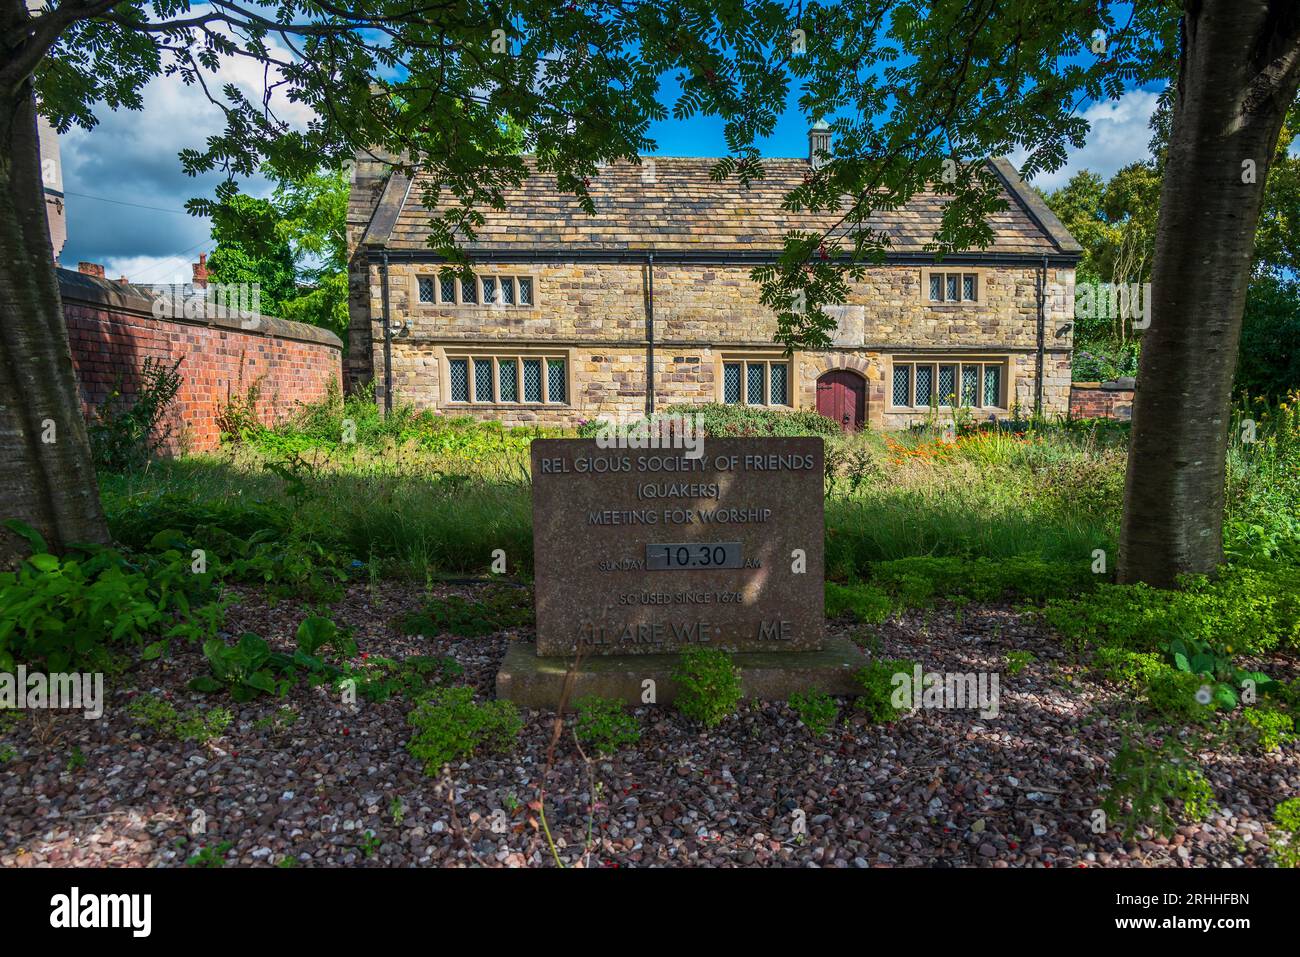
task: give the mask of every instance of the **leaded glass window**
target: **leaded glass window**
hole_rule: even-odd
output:
[[[999,366],[987,365],[984,369],[984,406],[1001,406],[1001,370]]]
[[[940,365],[939,370],[939,405],[950,406],[956,403],[956,367],[952,365]]]
[[[461,298],[461,302],[465,304],[474,304],[478,302],[477,290],[476,286],[477,282],[473,277],[467,281],[462,279],[460,284]]]
[[[450,392],[451,400],[455,402],[469,402],[469,382],[468,359],[451,359],[449,363],[450,383]]]
[[[893,371],[893,381],[892,394],[894,406],[910,406],[911,367],[907,365],[895,365]]]
[[[974,406],[979,402],[978,384],[979,380],[979,365],[962,365],[962,384],[961,405]]]
[[[418,277],[418,297],[420,302],[425,303],[436,303],[436,289],[433,277]]]
[[[566,399],[566,387],[565,364],[563,360],[547,359],[547,400],[551,403],[564,403]]]
[[[763,405],[763,387],[764,371],[761,363],[752,363],[747,365],[746,381],[747,403],[753,405]]]
[[[930,406],[933,390],[933,367],[926,365],[918,365],[915,370],[915,406]]]
[[[741,400],[741,363],[724,363],[724,402],[728,404],[739,404]]]
[[[542,402],[542,372],[540,359],[523,359],[524,397],[524,402]]]
[[[493,399],[493,386],[492,359],[476,359],[474,361],[474,385],[475,401],[491,403]]]
[[[499,359],[498,369],[499,377],[499,401],[504,402],[518,402],[518,383],[517,379],[518,369],[515,359]]]
[[[769,367],[770,385],[769,393],[771,405],[787,405],[787,366],[782,363],[774,363]]]

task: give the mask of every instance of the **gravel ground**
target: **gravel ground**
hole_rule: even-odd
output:
[[[406,700],[345,707],[336,692],[302,685],[283,698],[240,704],[187,692],[185,684],[202,666],[194,648],[110,679],[104,718],[93,722],[76,715],[28,715],[0,737],[15,753],[0,766],[0,866],[180,866],[200,848],[221,849],[227,865],[554,866],[532,808],[545,782],[546,814],[561,862],[571,865],[617,867],[677,865],[1093,867],[1100,866],[1246,866],[1267,864],[1269,820],[1275,804],[1300,792],[1300,755],[1293,746],[1267,756],[1224,750],[1199,755],[1222,809],[1205,824],[1182,826],[1173,837],[1122,842],[1114,831],[1094,836],[1090,824],[1118,738],[1113,719],[1129,707],[1121,692],[1094,682],[1028,617],[998,606],[904,616],[854,635],[885,657],[915,658],[929,670],[1001,673],[1001,715],[985,720],[972,711],[921,710],[889,725],[871,725],[847,707],[832,733],[815,740],[785,703],[747,703],[718,729],[706,733],[670,710],[641,708],[642,740],[609,760],[586,763],[565,733],[546,772],[555,715],[529,710],[518,750],[508,757],[475,758],[440,780],[426,777],[407,751]],[[365,585],[354,586],[332,612],[336,621],[353,627],[362,652],[380,655],[449,654],[481,695],[489,696],[506,643],[527,633],[477,638],[400,636],[389,624],[396,614],[419,607],[424,589],[386,582],[377,598]],[[125,707],[136,693],[159,693],[180,709],[229,705],[236,719],[224,736],[206,745],[179,743],[134,724]],[[254,631],[287,648],[304,610],[290,601],[273,606],[243,591],[227,617],[230,632]],[[1027,649],[1037,658],[1015,677],[1006,674],[1005,654]],[[289,727],[254,726],[286,706],[299,716]],[[1265,664],[1285,676],[1284,661]],[[189,832],[204,817],[206,833]]]

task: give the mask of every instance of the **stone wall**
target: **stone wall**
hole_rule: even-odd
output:
[[[1107,382],[1077,382],[1072,384],[1069,399],[1070,418],[1106,418],[1127,421],[1131,420],[1135,383],[1131,377]]]
[[[255,317],[255,329],[251,319],[203,317],[180,319],[155,319],[149,290],[60,269],[59,278],[74,367],[87,420],[116,388],[127,396],[134,395],[143,361],[150,356],[169,365],[180,359],[181,387],[167,414],[172,432],[163,452],[211,450],[219,443],[218,417],[232,395],[245,396],[250,386],[258,388],[257,412],[266,424],[284,419],[302,403],[322,400],[331,386],[340,387],[342,342],[333,333],[317,327],[268,317]]]
[[[389,268],[389,315],[397,330],[391,344],[395,401],[513,423],[571,424],[603,414],[638,414],[644,411],[648,286],[645,263],[582,263],[479,264],[477,274],[526,276],[532,279],[533,299],[531,306],[439,305],[419,302],[418,279],[438,277],[438,265],[394,261]],[[928,303],[926,267],[889,265],[870,269],[840,312],[840,326],[832,349],[795,354],[791,378],[795,407],[816,408],[816,376],[831,368],[851,368],[866,380],[868,421],[875,428],[900,428],[924,417],[922,412],[892,410],[887,387],[894,359],[977,355],[1006,362],[1008,408],[1033,409],[1037,342],[1036,266],[950,266],[952,271],[979,274],[979,301],[945,306]],[[709,266],[656,263],[654,274],[655,407],[679,402],[715,401],[722,360],[728,356],[779,357],[781,349],[772,342],[776,317],[759,303],[759,289],[746,265]],[[449,405],[444,387],[447,354],[459,350],[486,355],[552,355],[569,363],[569,402],[561,407],[502,405]],[[1063,415],[1068,409],[1071,318],[1049,297],[1045,334],[1044,412]],[[368,343],[371,352],[354,366],[370,365],[379,391],[384,383],[381,268],[373,260],[367,264],[368,309],[354,309],[352,343]],[[1046,281],[1073,288],[1073,268],[1049,268]]]

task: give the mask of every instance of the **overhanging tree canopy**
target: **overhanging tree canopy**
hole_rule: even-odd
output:
[[[367,0],[348,9],[314,1],[251,7],[229,2],[61,3],[30,13],[20,0],[0,0],[6,59],[0,70],[0,283],[4,312],[3,434],[20,453],[6,459],[0,480],[55,543],[103,535],[49,262],[33,124],[36,98],[57,126],[92,125],[95,103],[139,108],[143,84],[160,73],[197,85],[224,58],[249,58],[265,66],[268,90],[311,108],[317,119],[301,130],[277,118],[274,97],[255,103],[230,86],[214,99],[226,113],[227,131],[180,157],[186,170],[250,175],[264,159],[280,174],[301,173],[370,145],[434,171],[443,192],[456,198],[434,229],[434,243],[448,253],[480,222],[476,210],[500,204],[499,188],[524,176],[517,136],[564,188],[585,199],[585,183],[602,163],[648,149],[647,124],[668,112],[657,98],[662,73],[681,72],[678,118],[708,111],[725,117],[729,157],[716,172],[745,179],[763,175],[754,141],[771,131],[793,78],[805,84],[800,106],[813,118],[832,118],[835,156],[789,196],[789,207],[841,210],[842,226],[828,234],[791,236],[780,262],[757,271],[765,302],[779,314],[779,339],[791,345],[822,345],[833,323],[821,306],[845,299],[849,277],[882,254],[887,239],[865,228],[873,212],[937,183],[950,194],[935,252],[983,245],[991,238],[983,217],[996,207],[995,185],[975,160],[1022,150],[1026,175],[1058,167],[1088,131],[1078,108],[1154,79],[1176,82],[1153,267],[1153,319],[1142,357],[1120,559],[1120,577],[1168,584],[1183,571],[1211,571],[1220,558],[1227,406],[1260,196],[1300,71],[1300,5],[1284,0],[1136,0],[1130,3],[1023,0],[856,0],[801,4],[723,0],[482,3]],[[36,441],[43,418],[53,416],[68,441],[50,447]]]

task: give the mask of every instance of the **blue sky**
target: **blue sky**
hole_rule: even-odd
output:
[[[61,139],[69,234],[61,262],[74,268],[80,259],[104,264],[110,277],[149,283],[189,280],[190,263],[212,246],[207,221],[183,213],[185,199],[211,194],[220,178],[219,173],[194,179],[183,174],[176,154],[183,148],[201,145],[205,137],[221,128],[222,115],[197,89],[161,77],[148,85],[144,112],[102,112],[100,125],[92,132],[75,129]],[[1136,89],[1117,101],[1094,104],[1083,112],[1093,126],[1084,149],[1071,152],[1066,168],[1036,183],[1048,189],[1057,187],[1082,167],[1106,176],[1128,163],[1148,156],[1148,120],[1156,102],[1156,93]],[[666,120],[652,125],[650,134],[664,155],[714,156],[726,153],[722,121],[699,116],[687,121]],[[780,119],[774,134],[758,144],[767,156],[803,156],[807,154],[807,124],[793,104]],[[222,77],[261,95],[261,72],[239,63],[223,68]],[[244,183],[247,192],[266,192],[266,184]]]

